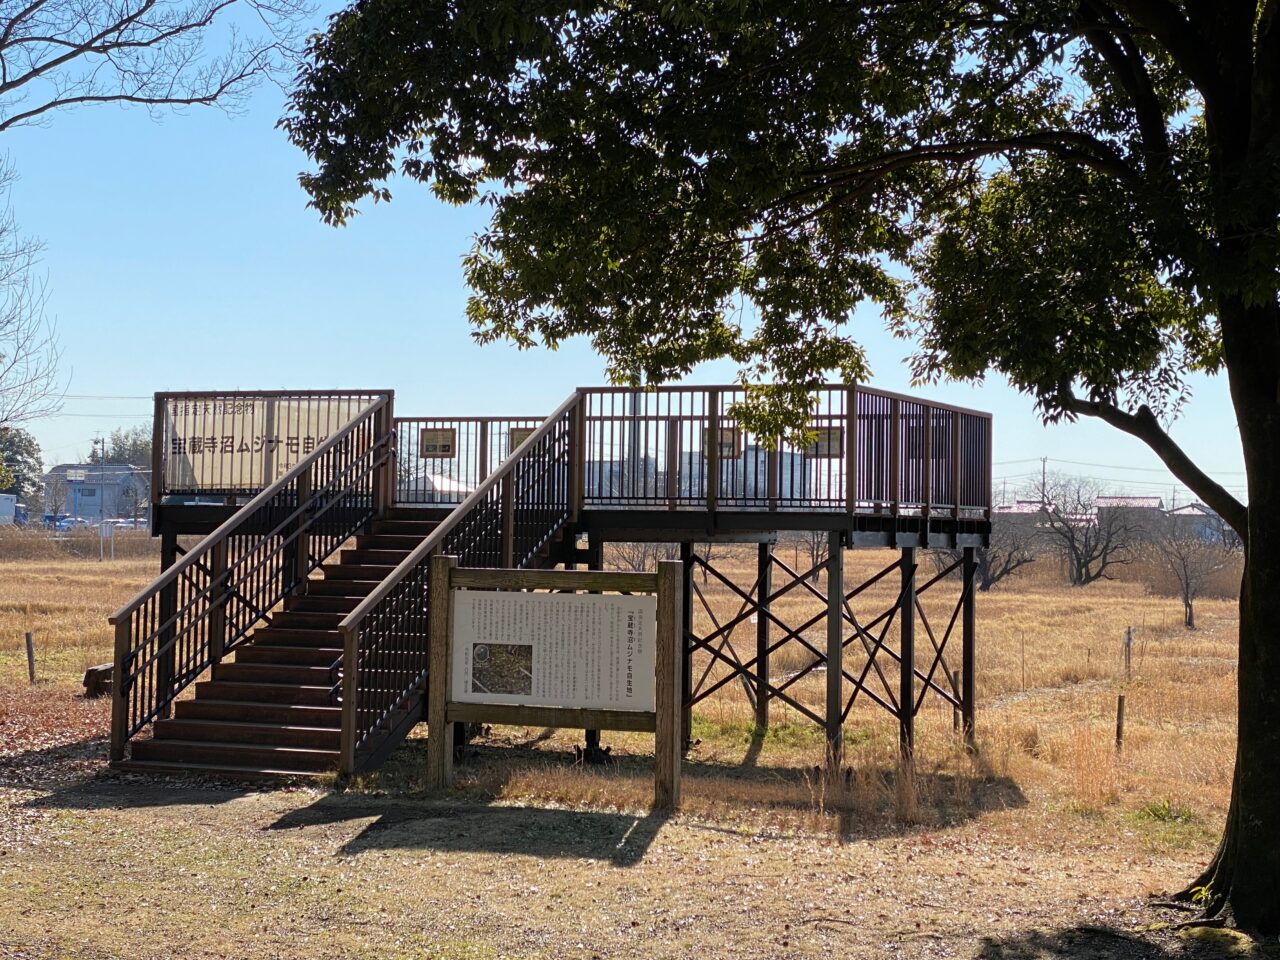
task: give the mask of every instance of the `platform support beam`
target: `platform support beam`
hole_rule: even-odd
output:
[[[681,701],[683,748],[687,753],[692,744],[691,703],[693,694],[692,661],[692,651],[691,640],[693,630],[694,604],[695,597],[693,588],[694,554],[692,542],[680,542],[680,560],[682,567],[681,587],[682,599],[681,634],[680,647],[683,659],[681,675],[682,679]]]
[[[965,744],[970,749],[975,748],[975,718],[976,710],[975,691],[976,661],[976,550],[972,546],[963,549],[962,610],[962,661],[961,672],[962,727]]]
[[[773,547],[772,543],[762,543],[758,545],[757,569],[756,628],[755,716],[755,725],[758,732],[769,728],[769,712],[768,708],[770,675],[769,664],[770,627],[769,604]]]
[[[844,629],[843,606],[843,546],[841,532],[831,531],[828,542],[827,583],[826,705],[827,760],[832,768],[838,770],[841,761],[843,708],[843,647]]]
[[[901,549],[901,584],[899,617],[900,639],[900,686],[899,693],[900,749],[904,760],[909,762],[913,754],[914,743],[915,687],[914,680],[915,646],[916,564],[916,548],[906,547]]]

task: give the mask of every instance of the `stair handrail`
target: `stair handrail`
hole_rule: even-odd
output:
[[[389,392],[363,407],[352,420],[269,486],[258,493],[108,619],[115,631],[111,760],[123,759],[125,742],[153,720],[165,715],[175,696],[233,647],[318,565],[387,504],[391,490],[387,468],[394,456],[393,395]],[[259,589],[278,580],[270,601],[256,604],[231,584],[232,573],[240,563],[247,563],[242,573]],[[167,674],[148,679],[129,670],[147,645],[153,648],[142,662],[143,669],[168,659]],[[178,643],[189,639],[200,655],[180,674],[174,672]],[[234,598],[250,612],[229,637],[227,608]],[[334,474],[323,489],[314,488],[314,470],[328,458],[334,460]],[[145,636],[134,637],[130,626],[148,603],[160,608],[145,617]],[[232,537],[257,535],[255,542],[233,558],[229,556]],[[256,547],[278,536],[281,541],[271,552],[248,565]],[[194,620],[179,633],[178,622],[194,611]],[[188,598],[183,604],[178,595],[185,585]],[[147,688],[140,693],[135,688],[140,679]]]
[[[431,556],[444,548],[448,540],[474,515],[494,501],[495,492],[500,492],[503,563],[486,563],[464,557],[471,565],[522,566],[567,522],[576,516],[582,490],[575,468],[582,393],[576,390],[419,544],[338,624],[343,646],[341,689],[342,725],[340,773],[355,773],[355,754],[363,739],[356,729],[357,697],[361,660],[361,629],[413,578],[424,576]],[[515,481],[520,467],[531,464],[536,454],[554,440],[563,441],[564,449],[555,464],[564,468],[562,505],[556,505],[540,533],[522,547],[525,553],[515,556]],[[393,612],[402,634],[418,641],[411,662],[398,666],[404,688],[382,712],[387,715],[369,719],[365,737],[379,724],[385,726],[391,722],[390,714],[421,688],[426,666],[426,585],[413,594],[411,609]],[[384,686],[388,683],[385,669],[379,675]]]

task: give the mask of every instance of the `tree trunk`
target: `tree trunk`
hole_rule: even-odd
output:
[[[1232,796],[1221,845],[1207,869],[1180,897],[1204,904],[1207,915],[1229,914],[1240,928],[1271,937],[1280,934],[1280,761],[1280,611],[1280,456],[1280,413],[1276,358],[1280,356],[1280,312],[1274,303],[1249,307],[1238,301],[1220,302],[1225,352],[1244,455],[1249,495],[1245,561],[1240,600],[1237,751]]]
[[[1190,597],[1184,599],[1184,626],[1189,629],[1195,629],[1195,625],[1193,601]]]

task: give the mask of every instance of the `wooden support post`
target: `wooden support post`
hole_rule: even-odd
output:
[[[890,401],[889,470],[889,497],[891,513],[895,516],[900,512],[901,490],[901,418],[900,401],[893,397]]]
[[[396,473],[396,460],[397,454],[394,430],[393,396],[389,396],[386,404],[377,411],[373,418],[373,435],[370,442],[374,447],[385,442],[388,446],[386,460],[376,468],[373,485],[374,511],[376,517],[385,518],[395,499]]]
[[[339,776],[351,777],[356,773],[355,750],[357,711],[359,635],[360,629],[359,625],[342,633],[343,657],[343,672],[341,688],[341,707],[339,751]]]
[[[583,759],[589,763],[607,763],[607,754],[602,747],[601,738],[601,730],[594,728],[585,728],[584,733],[584,740]],[[603,568],[603,545],[601,541],[597,547],[589,552],[587,569],[597,571]]]
[[[827,571],[827,605],[826,684],[826,714],[827,759],[833,771],[838,771],[842,752],[843,688],[843,645],[844,631],[843,608],[843,546],[841,533],[833,530],[829,535]]]
[[[913,756],[914,738],[915,689],[914,678],[915,650],[916,548],[906,547],[901,550],[900,570],[901,574],[901,590],[899,615],[900,637],[900,682],[899,697],[900,749],[904,760],[909,762]]]
[[[781,472],[780,440],[774,439],[770,444],[767,454],[766,466],[767,472],[766,489],[769,511],[778,511],[779,503]],[[791,495],[794,496],[794,489]]]
[[[951,416],[951,480],[952,518],[958,520],[961,514],[962,459],[962,446],[961,413],[953,412]]]
[[[962,727],[965,744],[971,749],[975,746],[975,727],[976,707],[975,694],[976,634],[976,552],[974,547],[965,547],[963,553],[962,668],[961,692],[962,708]]]
[[[571,469],[576,478],[576,501],[573,505],[571,519],[576,521],[585,502],[586,492],[586,466],[590,441],[587,423],[587,394],[579,389],[577,404],[574,409],[573,432],[577,440],[571,465]]]
[[[656,651],[655,722],[655,810],[666,812],[673,811],[679,806],[681,793],[682,724],[681,719],[682,659],[680,622],[682,617],[683,601],[681,585],[682,567],[677,561],[660,561],[658,565]]]
[[[769,610],[769,598],[771,591],[772,543],[762,543],[758,545],[757,580],[756,666],[755,687],[755,722],[758,732],[767,729],[769,722],[768,706],[770,677],[769,664],[770,625]]]
[[[501,567],[509,569],[514,566],[514,537],[515,515],[514,484],[514,474],[512,470],[508,470],[501,479]]]
[[[165,418],[164,401],[158,393],[154,397],[152,443],[151,455],[150,514],[150,525],[153,532],[158,515],[157,507],[159,506],[166,491],[164,464],[165,446],[164,426]]]
[[[427,710],[428,734],[427,789],[440,790],[452,785],[454,744],[453,725],[447,721],[447,708],[451,693],[452,590],[449,579],[457,563],[455,556],[432,556],[429,583],[429,658]]]
[[[127,737],[129,697],[131,686],[128,682],[126,662],[130,647],[130,633],[133,616],[132,613],[114,625],[114,649],[111,694],[112,699],[111,732],[109,759],[113,761],[124,760]]]
[[[692,725],[691,712],[693,667],[692,662],[693,604],[694,600],[693,581],[693,543],[683,541],[680,545],[680,561],[682,568],[681,589],[682,607],[680,647],[682,658],[682,680],[681,695],[683,748],[686,752],[692,746]]]
[[[312,495],[312,467],[309,467],[298,476],[297,490],[298,514],[295,521],[295,534],[291,547],[292,568],[287,572],[292,581],[286,585],[291,593],[301,594],[306,592],[306,584],[310,571],[310,560],[309,505]]]
[[[922,517],[921,538],[921,546],[927,547],[929,543],[929,534],[933,481],[933,442],[932,431],[933,409],[927,405],[922,408],[921,414],[923,418],[922,431],[922,439],[923,443],[921,479],[922,483],[921,498],[922,502],[921,513]]]
[[[492,425],[492,420],[484,419],[478,422],[478,467],[477,487],[489,476],[489,453],[490,433]]]
[[[35,648],[33,634],[29,631],[25,633],[25,646],[29,677],[29,684],[35,684],[37,680]]]
[[[708,511],[712,512],[716,511],[720,484],[720,390],[712,389],[707,392],[708,418],[707,440],[705,441],[706,471],[706,506]]]
[[[679,471],[681,436],[681,422],[676,419],[670,419],[667,423],[666,454],[666,477],[665,488],[669,510],[676,510],[678,506],[679,488]]]
[[[226,580],[228,544],[226,539],[222,539],[211,547],[209,570],[210,584],[208,630],[208,638],[211,662],[216,663],[220,662],[225,652],[226,634],[226,602],[228,593]]]
[[[177,609],[177,595],[178,583],[175,579],[160,589],[158,599],[158,615],[160,624],[170,624],[162,630],[158,638],[158,654],[156,663],[155,688],[154,695],[159,708],[157,719],[167,719],[170,715],[170,701],[172,697],[176,658],[176,650],[172,642],[175,637],[175,624],[169,623],[175,616]],[[167,531],[162,534],[161,551],[162,570],[166,570],[178,560],[177,534]]]
[[[845,427],[845,489],[846,511],[851,515],[855,513],[857,507],[858,459],[857,455],[858,427],[857,390],[855,386],[847,387]]]

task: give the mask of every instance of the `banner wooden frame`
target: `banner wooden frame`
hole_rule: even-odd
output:
[[[682,638],[680,628],[683,605],[681,564],[677,561],[660,561],[657,573],[621,573],[594,571],[459,568],[455,556],[434,556],[431,563],[429,596],[428,751],[427,779],[430,789],[445,789],[453,781],[453,725],[461,721],[655,733],[655,810],[672,811],[679,806],[681,787]],[[653,593],[657,595],[654,711],[602,710],[536,705],[458,703],[451,699],[453,596],[458,589],[510,590],[514,588],[603,593]]]

